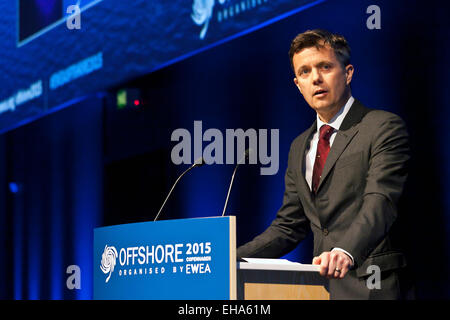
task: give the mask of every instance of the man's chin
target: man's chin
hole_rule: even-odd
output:
[[[326,102],[322,102],[320,103],[315,103],[312,107],[315,111],[320,113],[321,112],[327,112],[331,110],[332,108],[331,104]]]

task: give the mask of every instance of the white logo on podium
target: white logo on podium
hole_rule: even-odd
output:
[[[116,248],[113,246],[108,247],[108,245],[105,245],[105,248],[102,257],[100,268],[104,274],[109,274],[105,281],[106,284],[109,280],[116,264],[116,260],[118,255]]]

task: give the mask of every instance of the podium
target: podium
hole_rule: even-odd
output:
[[[98,228],[94,229],[94,247],[93,251],[94,299],[208,300],[263,299],[329,299],[327,280],[319,275],[317,266],[298,264],[275,259],[253,260],[236,262],[236,220],[234,216],[218,217],[169,220],[126,224]]]

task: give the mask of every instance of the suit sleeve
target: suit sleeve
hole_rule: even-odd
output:
[[[388,118],[377,125],[372,140],[369,167],[366,178],[366,185],[364,191],[362,204],[358,213],[350,228],[335,246],[350,252],[355,260],[356,266],[360,266],[377,246],[386,236],[397,217],[397,205],[407,178],[407,167],[410,156],[408,134],[404,122],[397,116],[391,114]]]
[[[299,159],[293,159],[292,154],[293,146],[289,153],[288,167],[285,174],[285,189],[282,206],[277,213],[276,217],[268,228],[261,234],[256,237],[251,241],[238,248],[237,253],[237,257],[250,257],[273,258],[277,258],[282,256],[296,247],[299,242],[305,238],[309,231],[309,222],[304,213],[297,191],[295,183],[296,175],[292,169],[294,161],[299,161]]]

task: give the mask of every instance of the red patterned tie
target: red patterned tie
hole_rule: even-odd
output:
[[[330,145],[329,140],[334,130],[331,126],[327,125],[322,125],[320,129],[320,133],[319,140],[317,146],[317,151],[313,170],[312,183],[314,193],[316,193],[327,157],[330,150]]]

